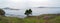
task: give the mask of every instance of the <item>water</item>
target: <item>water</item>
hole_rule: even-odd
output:
[[[55,14],[60,13],[60,8],[31,8],[33,12],[32,14],[34,14],[31,16],[37,16],[43,14]],[[24,14],[26,9],[14,10],[8,10],[4,9],[6,13],[6,16],[15,17],[23,18],[27,16],[25,15]]]

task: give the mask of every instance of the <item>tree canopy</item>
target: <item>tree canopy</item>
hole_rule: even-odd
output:
[[[29,16],[27,15],[32,14],[32,10],[30,9],[25,11],[25,15]]]

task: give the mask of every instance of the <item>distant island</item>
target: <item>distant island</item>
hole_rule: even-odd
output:
[[[60,7],[37,7],[40,8],[60,8]]]
[[[47,8],[45,7],[37,7],[40,8]]]
[[[14,9],[7,7],[6,8],[2,8],[4,9],[15,10],[21,10],[19,9]]]

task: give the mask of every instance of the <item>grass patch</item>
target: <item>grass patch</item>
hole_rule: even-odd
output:
[[[50,23],[60,23],[60,16],[55,14],[45,14],[40,16],[36,17],[38,16],[33,16],[22,19],[14,17],[4,17],[0,16],[0,23],[44,23],[46,21],[42,18],[45,16],[53,16],[47,21]]]

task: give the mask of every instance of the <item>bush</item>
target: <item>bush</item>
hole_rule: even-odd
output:
[[[2,9],[0,9],[0,14],[1,16],[5,16],[5,11]]]

